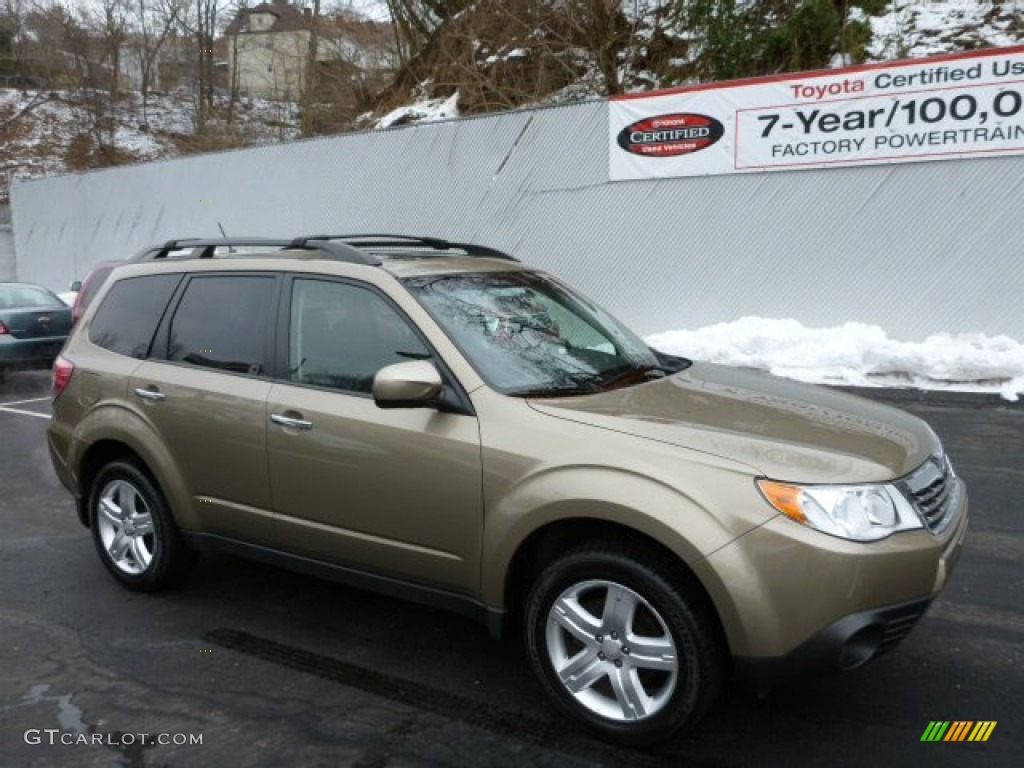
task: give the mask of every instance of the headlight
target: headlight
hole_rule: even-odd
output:
[[[771,505],[791,519],[837,537],[858,541],[873,541],[885,538],[897,531],[922,528],[924,524],[909,503],[895,487],[888,485],[837,486],[833,485],[804,486],[781,483],[764,479],[756,481],[760,491]]]

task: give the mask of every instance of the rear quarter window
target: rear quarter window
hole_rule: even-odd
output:
[[[163,274],[122,279],[113,285],[98,308],[89,327],[89,339],[95,344],[116,353],[143,360],[148,354],[152,339],[167,304],[181,279],[181,274]]]

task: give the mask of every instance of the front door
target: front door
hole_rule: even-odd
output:
[[[478,583],[482,522],[480,434],[475,416],[420,408],[384,410],[377,407],[371,396],[373,374],[391,363],[431,358],[431,351],[394,304],[369,286],[344,281],[296,277],[290,287],[287,381],[273,384],[267,403],[268,439],[271,486],[278,533],[284,549],[346,566],[459,591],[473,591]]]

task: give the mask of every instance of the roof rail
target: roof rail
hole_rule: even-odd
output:
[[[132,261],[153,261],[167,258],[172,251],[191,249],[191,250],[202,249],[200,253],[191,257],[196,258],[212,258],[217,247],[226,247],[230,248],[246,246],[267,247],[286,247],[289,241],[281,239],[261,238],[246,238],[217,238],[213,239],[195,238],[186,238],[169,240],[159,246],[155,246],[145,249],[134,256]]]
[[[360,251],[348,244],[331,242],[321,239],[310,238],[308,242],[299,242],[293,239],[257,238],[234,237],[209,239],[189,238],[169,240],[162,245],[147,248],[132,257],[132,261],[142,262],[166,259],[172,251],[190,250],[189,258],[213,258],[218,248],[227,248],[232,250],[236,247],[262,247],[270,249],[300,249],[320,252],[323,257],[333,260],[375,266],[382,264],[378,258]]]
[[[475,244],[452,242],[438,238],[385,233],[360,233],[356,234],[322,235],[299,237],[292,241],[292,247],[303,247],[312,242],[341,241],[350,246],[358,248],[400,248],[418,245],[425,246],[438,251],[460,250],[471,257],[487,257],[513,261],[520,261],[503,251]]]

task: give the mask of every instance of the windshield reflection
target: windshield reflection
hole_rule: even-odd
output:
[[[506,394],[524,396],[549,396],[595,392],[609,386],[630,384],[633,377],[660,376],[678,369],[649,348],[642,340],[602,310],[549,277],[531,272],[503,272],[463,274],[410,278],[404,284],[441,325],[485,381],[493,388]]]

